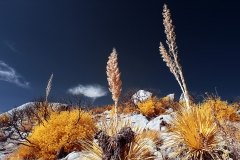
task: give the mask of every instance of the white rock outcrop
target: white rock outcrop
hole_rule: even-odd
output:
[[[139,91],[135,93],[132,97],[133,100],[135,105],[139,102],[142,102],[148,99],[149,98],[151,98],[152,94],[153,93],[143,90],[139,90]]]

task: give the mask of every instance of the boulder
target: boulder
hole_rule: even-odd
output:
[[[191,103],[196,103],[196,100],[192,97],[194,96],[189,95],[190,104]],[[184,101],[185,101],[185,98],[183,92],[180,97],[179,102]]]
[[[139,91],[135,93],[132,97],[132,101],[133,99],[135,106],[138,102],[142,102],[146,100],[147,100],[147,99],[152,97],[152,93],[144,90],[139,90]]]
[[[168,94],[167,97],[169,97],[170,102],[173,102],[177,101],[176,95],[174,93],[172,94]]]
[[[146,129],[151,130],[155,130],[159,131],[164,130],[166,129],[168,124],[169,124],[169,121],[173,118],[169,115],[162,115],[160,116],[159,116],[150,121],[146,126]]]

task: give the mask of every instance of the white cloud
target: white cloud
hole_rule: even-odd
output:
[[[72,88],[68,89],[68,93],[75,94],[73,95],[82,94],[85,96],[93,99],[94,101],[97,98],[107,95],[107,91],[102,86],[98,85],[88,85],[84,86],[80,84],[80,85],[77,86]]]
[[[1,61],[0,62],[0,80],[10,82],[15,84],[21,87],[23,87],[28,88],[29,86],[29,82],[25,82],[23,79],[23,77],[19,75],[16,71],[5,63]]]

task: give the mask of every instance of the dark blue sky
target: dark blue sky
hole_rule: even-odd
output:
[[[69,89],[77,86],[81,89],[87,89],[91,95],[95,88],[100,95],[106,90],[108,95],[95,99],[94,105],[101,105],[113,103],[108,87],[106,72],[106,64],[113,47],[117,49],[119,67],[121,74],[123,93],[132,88],[152,88],[159,89],[161,97],[174,92],[180,97],[181,90],[175,78],[159,54],[159,41],[165,42],[166,38],[164,32],[162,13],[163,4],[166,3],[171,12],[176,34],[180,61],[189,92],[200,94],[207,92],[214,93],[216,86],[219,95],[224,99],[230,96],[240,96],[240,62],[240,51],[239,47],[240,41],[240,1],[236,0],[226,1],[217,0],[205,1],[190,1],[134,0],[130,1],[124,0],[71,0],[67,1],[57,0],[20,0],[0,0],[0,111],[5,111],[14,107],[30,101],[40,96],[45,96],[45,90],[49,77],[53,73],[52,89],[50,95],[60,96],[67,93]]]

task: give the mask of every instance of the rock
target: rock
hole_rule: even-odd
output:
[[[131,114],[133,115],[131,116],[136,115],[140,114],[140,111],[135,111]]]
[[[149,122],[146,117],[141,114],[136,115],[130,116],[130,119],[133,124],[134,122],[134,127],[140,126],[145,128],[148,122]]]
[[[172,108],[168,108],[165,112],[165,113],[169,114],[173,112],[173,109]]]
[[[174,94],[170,94],[166,96],[169,97],[170,102],[174,102],[177,101],[176,95],[173,93]]]
[[[196,103],[196,100],[190,95],[189,94],[189,99],[191,103]],[[184,101],[185,101],[185,98],[183,92],[180,97],[179,102]]]
[[[79,160],[81,155],[81,152],[80,152],[75,151],[70,153],[64,158],[60,160]]]
[[[168,123],[169,125],[169,121],[173,118],[169,115],[162,115],[160,116],[159,116],[150,121],[146,126],[146,129],[153,130],[162,131],[160,130],[165,130],[167,126]]]
[[[5,154],[0,154],[0,160],[6,160],[6,158],[7,158]]]
[[[147,91],[141,90],[139,90],[139,91],[135,93],[132,97],[133,100],[135,105],[139,102],[142,102],[148,99],[149,98],[151,98],[152,94],[152,93]]]
[[[15,144],[11,143],[7,144],[4,148],[6,149],[10,149],[16,146]]]
[[[239,117],[240,115],[240,111],[239,109],[236,113],[238,114]]]
[[[103,112],[102,115],[109,115],[111,111],[107,110]]]

